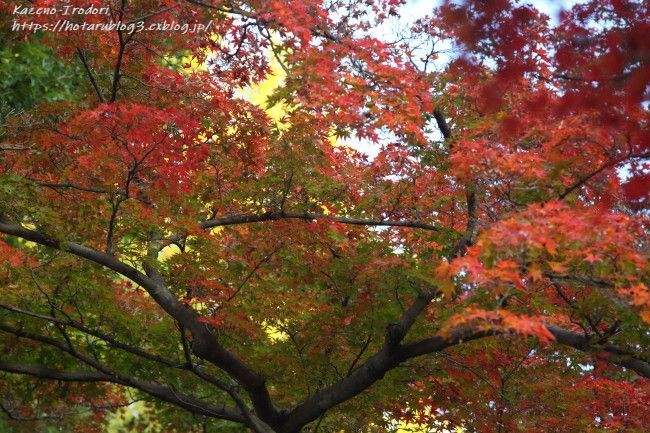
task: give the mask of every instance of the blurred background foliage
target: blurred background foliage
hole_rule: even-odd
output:
[[[62,61],[56,54],[53,49],[44,43],[43,36],[28,41],[13,41],[9,38],[0,38],[0,125],[4,124],[8,117],[22,112],[41,103],[69,100],[78,98],[84,86],[82,82],[82,71],[80,65]]]

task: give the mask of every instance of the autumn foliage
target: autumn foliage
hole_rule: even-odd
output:
[[[33,0],[2,3],[0,29],[5,51],[40,46],[36,54],[55,65],[58,83],[40,84],[47,76],[36,75],[30,82],[44,90],[0,104],[0,406],[6,431],[46,431],[53,424],[74,432],[101,432],[126,405],[138,401],[155,430],[165,432],[392,432],[404,421],[430,432],[458,427],[468,432],[645,432],[650,424],[650,295],[648,270],[650,29],[647,1],[589,0],[563,11],[555,23],[532,6],[512,0],[444,2],[404,29],[392,30],[403,0]],[[14,20],[52,26],[62,19],[91,23],[210,23],[209,31],[12,31]],[[57,14],[16,14],[16,8],[59,8],[64,5],[108,7],[111,12],[68,17]],[[263,106],[246,97],[249,90],[280,76]],[[25,85],[17,77],[0,96]]]

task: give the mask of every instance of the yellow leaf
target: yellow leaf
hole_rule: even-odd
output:
[[[529,268],[529,272],[533,280],[533,281],[537,281],[541,279],[543,274],[541,268],[536,264],[534,265],[533,265]]]
[[[445,297],[450,298],[453,294],[455,290],[455,284],[450,280],[440,280],[442,281],[437,281],[437,286],[443,294]]]

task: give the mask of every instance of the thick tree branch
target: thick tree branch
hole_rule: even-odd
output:
[[[438,335],[404,345],[400,344],[386,345],[367,360],[349,376],[319,391],[299,405],[288,414],[287,421],[282,427],[283,432],[292,433],[297,432],[304,425],[317,419],[330,408],[350,399],[366,390],[373,384],[384,377],[388,372],[407,360],[428,354],[439,352],[454,346],[503,333],[496,329],[484,330],[473,330],[469,328],[460,328],[455,330],[449,335]],[[584,352],[593,353],[602,353],[610,355],[610,362],[629,369],[646,378],[650,378],[650,363],[632,356],[624,350],[612,344],[595,345],[586,337],[554,325],[548,325],[547,329],[553,334],[558,344],[574,348]]]
[[[630,159],[647,159],[650,157],[650,153],[640,154],[635,154],[631,153],[623,158],[617,159],[612,160],[602,165],[593,171],[584,176],[573,183],[567,187],[566,187],[564,191],[560,193],[559,198],[561,200],[568,196],[568,195],[585,184],[590,180],[597,175],[610,168],[612,168]]]
[[[572,347],[583,352],[605,354],[609,362],[626,368],[635,372],[643,377],[650,378],[650,363],[639,358],[630,352],[610,343],[602,344],[596,344],[583,334],[575,333],[554,325],[547,325],[547,329],[553,334],[557,342],[563,345]]]
[[[308,221],[323,220],[351,225],[385,227],[396,227],[413,228],[439,232],[440,228],[433,224],[416,221],[401,220],[397,221],[378,219],[373,219],[353,218],[307,212],[300,212],[280,211],[278,212],[267,212],[259,214],[251,213],[239,213],[210,219],[199,223],[199,227],[205,230],[209,230],[213,228],[235,225],[275,221],[287,219],[296,219]],[[173,243],[179,243],[183,240],[184,236],[177,233],[165,239]],[[158,247],[163,249],[164,245],[161,241]]]
[[[113,76],[111,94],[110,98],[110,102],[115,102],[117,98],[117,94],[119,89],[119,84],[121,77],[121,69],[124,56],[125,49],[128,42],[129,41],[125,41],[123,34],[121,30],[117,30],[119,45],[118,52],[114,69]],[[123,0],[121,3],[121,5],[118,17],[118,22],[122,22],[124,15],[124,10],[127,3]]]
[[[450,256],[450,260],[460,254],[464,254],[466,248],[474,242],[478,232],[478,227],[479,221],[477,213],[478,209],[478,205],[476,193],[476,183],[472,182],[465,187],[467,208],[467,223],[465,232],[461,238],[453,247]],[[448,141],[452,139],[452,131],[447,122],[445,115],[440,109],[436,108],[433,113],[435,119],[438,127],[445,140]],[[451,151],[451,142],[450,149]]]
[[[430,290],[420,294],[403,314],[399,321],[388,325],[386,333],[386,340],[389,346],[398,346],[406,336],[408,332],[415,322],[420,314],[426,309],[429,304],[439,293],[437,290]]]
[[[0,308],[19,314],[74,328],[79,331],[100,339],[106,342],[112,346],[130,353],[139,357],[145,359],[173,368],[181,370],[185,370],[193,373],[198,377],[207,382],[228,393],[243,411],[246,407],[242,399],[235,393],[234,388],[214,377],[201,371],[189,358],[189,353],[185,352],[189,362],[181,363],[156,355],[152,354],[142,349],[125,344],[106,334],[90,328],[78,322],[59,319],[55,317],[40,314],[3,304],[0,304]],[[186,341],[183,341],[183,348],[189,350],[189,348]]]
[[[37,366],[26,366],[20,367],[12,363],[3,363],[8,372],[32,375],[39,372],[39,377],[57,380],[82,381],[87,378],[94,382],[101,381],[109,382],[134,388],[168,403],[170,403],[196,414],[243,423],[247,422],[238,409],[226,407],[213,407],[200,400],[176,391],[169,386],[147,382],[137,378],[116,372],[92,358],[77,351],[61,341],[15,328],[6,324],[0,323],[0,330],[14,335],[19,338],[23,338],[44,343],[64,352],[97,370],[96,372],[57,372],[48,368]]]
[[[556,343],[585,352],[607,354],[611,362],[629,369],[646,378],[650,378],[650,364],[633,353],[610,343],[598,344],[582,334],[570,331],[555,325],[546,325],[547,330],[555,337]],[[450,338],[435,336],[404,346],[403,353],[406,359],[438,351],[450,345],[458,344],[488,336],[502,334],[497,330],[492,330],[476,332],[469,332],[461,330]]]
[[[170,360],[154,354],[147,352],[143,349],[125,344],[119,341],[107,334],[88,327],[78,322],[65,320],[54,317],[41,314],[4,304],[0,303],[0,308],[19,314],[74,328],[79,331],[100,339],[106,342],[112,346],[130,353],[144,359],[152,361],[174,368],[183,368],[185,364]]]
[[[92,249],[76,243],[59,241],[39,232],[21,227],[0,213],[0,232],[25,239],[48,247],[64,251],[86,259],[112,270],[129,279],[144,288],[159,306],[168,314],[193,334],[192,350],[197,356],[214,364],[236,379],[248,393],[259,417],[269,425],[278,424],[279,412],[272,403],[263,377],[249,367],[239,358],[223,347],[214,335],[210,326],[202,322],[200,316],[192,308],[181,302],[166,286],[160,275],[151,264],[145,263],[144,267],[147,275],[107,254]]]
[[[21,151],[30,149],[31,148],[27,146],[15,145],[9,145],[5,146],[0,146],[0,151]]]
[[[467,246],[471,246],[474,242],[478,234],[478,227],[479,221],[477,213],[478,207],[475,184],[473,183],[466,186],[467,218],[467,223],[465,232],[452,249],[450,256],[450,260],[459,255],[462,255],[466,252]]]
[[[261,214],[234,214],[208,220],[200,223],[200,227],[207,230],[212,228],[231,225],[281,220],[284,219],[298,219],[310,221],[315,220],[324,220],[352,225],[416,228],[433,231],[439,231],[438,227],[432,224],[424,223],[417,221],[395,221],[379,219],[372,219],[352,218],[308,212],[269,212]]]
[[[615,286],[608,281],[597,278],[593,278],[575,274],[559,274],[547,272],[543,274],[548,278],[555,282],[570,281],[576,281],[594,288],[602,296],[620,308],[629,309],[632,307],[622,299],[618,297],[613,293],[605,289],[611,289]]]
[[[136,269],[118,260],[112,256],[92,249],[73,242],[62,242],[44,234],[36,231],[25,228],[11,221],[4,215],[0,213],[0,233],[3,233],[37,243],[41,245],[66,252],[88,260],[112,270],[136,283],[146,289],[154,283],[145,275]]]
[[[436,108],[433,113],[435,119],[438,127],[444,139],[446,140],[450,139],[452,134],[451,129],[449,126],[443,113],[440,109]]]
[[[300,404],[288,414],[286,423],[282,427],[282,432],[295,433],[304,425],[317,419],[329,409],[356,396],[384,377],[390,371],[408,359],[428,353],[440,351],[465,341],[484,337],[486,333],[476,333],[472,334],[460,330],[447,337],[438,336],[405,346],[387,341],[383,348],[370,357],[350,375],[327,387],[317,392]]]
[[[49,379],[69,382],[93,382],[112,381],[111,377],[102,373],[94,371],[63,371],[52,369],[37,365],[30,365],[7,362],[0,362],[0,370],[11,373],[28,375],[45,379]]]
[[[80,323],[72,321],[68,321],[6,305],[0,303],[0,308],[19,314],[44,320],[64,326],[69,326],[82,332],[104,340],[112,346],[133,354],[145,359],[153,361],[173,368],[190,371],[204,381],[211,384],[224,391],[233,399],[252,428],[261,433],[268,431],[268,428],[255,417],[251,415],[244,401],[236,392],[233,386],[227,384],[212,376],[201,371],[191,360],[189,352],[185,352],[187,359],[187,363],[180,363],[155,355],[149,353],[139,348],[127,345],[116,340],[112,337],[106,334],[87,327]],[[110,380],[110,376],[103,374],[97,373],[98,379],[103,381]],[[184,350],[190,350],[184,338],[183,344]],[[85,380],[80,379],[80,381],[89,381]]]
[[[101,90],[89,65],[87,61],[86,54],[84,50],[77,48],[77,53],[83,65],[89,79],[99,99],[100,103],[105,103],[106,101]]]
[[[200,0],[185,0],[188,2],[200,6],[216,10],[223,13],[239,15],[244,17],[251,18],[255,18],[255,15],[241,9],[228,4],[230,2],[225,2],[225,5],[223,4],[217,6],[213,5],[208,2],[204,2]]]
[[[152,287],[147,290],[160,306],[171,316],[192,333],[193,338],[191,351],[199,357],[215,364],[240,382],[249,395],[260,418],[267,423],[273,425],[277,423],[279,413],[273,404],[265,384],[265,379],[259,374],[246,365],[242,360],[228,351],[221,345],[213,334],[210,327],[201,321],[199,315],[187,305],[180,302],[165,286],[161,276],[151,264],[145,262],[144,266],[147,274],[154,283]]]
[[[102,194],[109,193],[109,191],[101,188],[86,187],[84,186],[71,183],[46,183],[34,181],[36,185],[48,188],[55,189],[72,189],[87,192]]]
[[[126,407],[143,399],[135,399],[122,404],[100,405],[94,405],[94,404],[77,407],[76,410],[67,410],[64,412],[58,413],[43,414],[32,416],[22,416],[15,413],[4,402],[0,401],[0,411],[4,412],[9,419],[13,421],[21,421],[30,422],[37,421],[60,420],[67,416],[81,413],[85,410],[90,411],[103,411],[116,409]]]

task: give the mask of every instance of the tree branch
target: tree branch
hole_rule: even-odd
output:
[[[260,418],[268,424],[272,425],[276,424],[280,414],[272,402],[263,377],[249,367],[239,358],[225,349],[218,341],[207,324],[201,321],[199,315],[187,305],[180,302],[165,286],[161,275],[150,263],[144,262],[145,271],[154,284],[148,291],[160,306],[171,316],[193,334],[192,350],[195,355],[214,364],[222,369],[240,382],[249,395]]]
[[[11,373],[28,375],[45,379],[49,379],[70,382],[97,382],[112,381],[111,377],[102,373],[94,371],[63,371],[51,369],[37,365],[30,365],[7,362],[0,362],[0,370]]]
[[[286,423],[282,427],[282,431],[291,433],[296,432],[304,425],[317,419],[329,409],[356,396],[384,377],[388,372],[409,359],[444,350],[457,345],[491,336],[502,334],[498,329],[485,330],[474,330],[470,328],[458,328],[449,335],[438,335],[404,345],[398,344],[391,347],[387,344],[379,351],[372,356],[350,375],[319,391],[304,401],[288,414]],[[616,356],[609,361],[629,369],[646,378],[650,378],[650,363],[633,356],[628,352],[614,345],[608,344],[595,346],[584,336],[564,329],[554,325],[548,325],[547,329],[554,335],[557,343],[589,353],[598,352]]]
[[[5,324],[0,323],[0,330],[14,335],[18,337],[40,342],[56,348],[68,354],[95,369],[97,372],[63,372],[54,370],[41,366],[33,366],[10,363],[0,363],[0,369],[12,373],[24,374],[47,379],[75,381],[105,381],[134,388],[168,403],[170,403],[196,414],[243,423],[247,423],[245,417],[241,414],[240,410],[224,406],[220,408],[211,406],[202,401],[190,396],[177,392],[169,386],[144,381],[131,376],[118,373],[101,364],[97,361],[69,347],[63,342],[44,336],[25,331]]]
[[[438,127],[444,139],[446,140],[450,139],[452,134],[449,126],[444,115],[440,109],[436,108],[433,113],[435,119]]]
[[[247,365],[238,357],[224,348],[213,334],[210,326],[200,320],[199,314],[187,305],[182,303],[166,286],[161,276],[150,263],[145,263],[144,268],[147,275],[109,255],[72,242],[62,242],[39,232],[25,228],[14,223],[0,213],[0,232],[19,237],[52,248],[67,252],[106,267],[129,279],[144,288],[159,306],[168,314],[193,334],[192,350],[195,355],[216,365],[237,380],[248,393],[260,419],[272,426],[277,423],[280,415],[272,402],[263,377]]]
[[[149,353],[141,349],[124,344],[105,334],[87,327],[77,322],[64,320],[53,317],[32,312],[0,303],[0,308],[19,314],[44,320],[65,326],[69,326],[82,332],[104,340],[112,346],[146,359],[174,368],[188,371],[193,373],[202,380],[215,386],[229,395],[240,409],[250,425],[259,433],[263,433],[268,431],[263,424],[250,413],[244,401],[236,392],[233,386],[227,384],[212,376],[201,371],[191,360],[187,340],[183,337],[182,343],[187,362],[185,363],[180,363],[155,355]],[[99,380],[105,380],[110,377],[103,374],[97,373]]]
[[[405,346],[385,344],[383,348],[368,359],[350,375],[319,391],[304,401],[288,414],[286,423],[282,427],[282,431],[290,433],[298,432],[302,426],[317,419],[329,409],[356,396],[384,377],[386,373],[408,359],[428,353],[440,351],[460,343],[485,336],[482,332],[472,335],[460,330],[448,337],[438,336]]]
[[[635,356],[636,355],[617,346],[609,343],[601,344],[596,344],[583,334],[575,333],[554,325],[547,325],[546,327],[554,336],[557,342],[563,345],[572,347],[578,350],[589,353],[603,353],[610,355],[608,361],[612,363],[629,369],[646,378],[650,378],[650,363]]]
[[[407,228],[415,228],[433,231],[439,231],[439,228],[434,225],[415,221],[395,221],[379,219],[371,219],[353,218],[306,212],[269,212],[261,214],[234,214],[208,220],[199,224],[202,229],[209,229],[223,226],[289,219],[316,220],[324,220],[352,225],[371,226],[404,227]]]
[[[476,183],[472,182],[465,187],[467,208],[467,223],[465,232],[463,235],[453,247],[450,256],[450,260],[460,254],[464,254],[466,247],[473,244],[477,235],[479,221],[477,213],[478,209],[478,204],[476,194]],[[433,113],[435,119],[438,127],[445,140],[448,141],[452,139],[452,131],[447,122],[445,116],[441,110],[436,108]],[[450,149],[451,151],[451,142]]]
[[[87,187],[71,183],[48,183],[33,181],[37,185],[43,187],[54,189],[69,189],[80,190],[80,191],[96,193],[100,194],[109,193],[109,191],[104,189],[91,187]]]
[[[594,177],[607,169],[615,167],[619,164],[624,162],[629,159],[634,159],[638,158],[642,159],[646,159],[650,157],[650,153],[642,154],[634,154],[630,153],[630,154],[624,157],[624,158],[612,160],[600,166],[600,167],[577,180],[566,188],[559,196],[559,199],[562,200],[571,193],[582,186]]]
[[[181,368],[185,365],[150,353],[140,348],[131,346],[123,343],[117,340],[109,335],[96,330],[89,328],[78,322],[64,320],[54,317],[41,314],[4,304],[0,303],[0,308],[19,314],[44,320],[49,322],[71,327],[79,331],[103,340],[112,346],[130,353],[142,358],[156,362],[174,368]]]
[[[117,94],[119,87],[119,83],[121,76],[121,68],[125,49],[128,41],[125,41],[121,30],[117,30],[118,39],[119,43],[119,47],[113,75],[111,95],[110,102],[115,102],[117,98]],[[125,4],[125,0],[122,0],[118,20],[120,23],[123,20]]]
[[[86,55],[84,50],[77,48],[77,53],[84,67],[90,81],[99,99],[100,103],[105,103],[106,101],[98,84],[93,74],[87,61]]]

